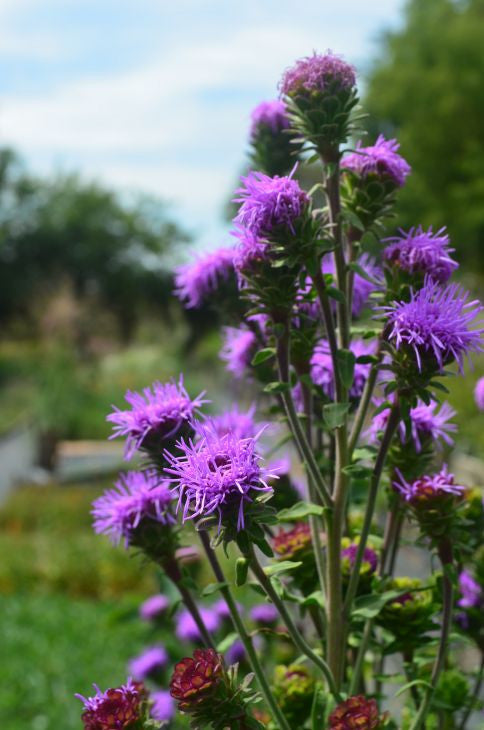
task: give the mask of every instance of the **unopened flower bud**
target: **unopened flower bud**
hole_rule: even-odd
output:
[[[337,707],[331,714],[329,720],[329,726],[328,730],[378,730],[383,727],[386,718],[385,715],[380,715],[376,701],[373,699],[369,699],[361,695],[351,697]]]

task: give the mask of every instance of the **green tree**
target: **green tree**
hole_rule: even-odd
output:
[[[484,270],[484,41],[484,0],[410,0],[405,7],[403,28],[384,34],[378,59],[370,71],[365,101],[366,109],[377,122],[369,130],[372,138],[381,132],[388,136],[396,135],[401,143],[401,151],[411,164],[413,172],[399,198],[398,223],[404,227],[418,224],[438,226],[447,225],[461,262],[468,268]]]

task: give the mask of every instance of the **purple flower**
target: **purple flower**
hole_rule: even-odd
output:
[[[384,239],[384,243],[388,244],[383,253],[384,258],[388,263],[396,266],[409,274],[421,273],[427,274],[440,283],[445,284],[452,274],[460,265],[449,256],[455,250],[449,246],[449,237],[444,226],[434,234],[431,226],[426,232],[420,225],[418,228],[412,228],[407,232],[400,230],[400,236]]]
[[[181,301],[186,303],[187,308],[199,308],[204,300],[216,291],[222,281],[227,281],[234,272],[233,260],[234,254],[234,249],[225,247],[198,256],[194,262],[179,267],[175,273],[176,295]]]
[[[373,146],[361,147],[361,141],[357,143],[355,152],[345,155],[341,162],[341,167],[351,171],[365,178],[370,175],[385,179],[390,179],[398,187],[402,187],[411,169],[405,159],[398,154],[399,144],[395,139],[387,140],[381,134]]]
[[[309,197],[300,187],[297,181],[292,178],[295,168],[290,175],[281,177],[277,176],[270,177],[261,172],[250,171],[247,176],[241,178],[244,186],[236,190],[237,197],[233,201],[241,204],[237,215],[234,219],[235,223],[245,228],[257,238],[268,236],[276,229],[285,228],[295,235],[295,225],[307,209],[309,202]]]
[[[461,597],[458,602],[458,606],[468,609],[478,607],[480,606],[482,598],[482,591],[480,585],[476,582],[472,576],[467,570],[463,570],[459,575],[458,580]]]
[[[240,328],[226,327],[224,330],[224,343],[219,357],[226,362],[226,368],[230,372],[237,378],[242,378],[246,375],[257,347],[257,339],[255,334],[250,330],[246,328]]]
[[[183,425],[189,424],[200,408],[207,401],[203,399],[204,392],[194,399],[190,398],[183,384],[183,376],[180,375],[178,385],[173,381],[168,383],[154,382],[150,387],[144,388],[142,394],[128,390],[124,398],[131,405],[131,410],[121,410],[114,406],[114,412],[107,416],[107,420],[114,424],[112,438],[120,436],[126,436],[125,458],[130,460],[135,450],[149,446],[159,448],[165,440],[174,437]]]
[[[406,481],[400,471],[397,468],[396,471],[400,481],[394,481],[393,486],[402,496],[406,502],[415,505],[428,502],[442,497],[453,496],[460,498],[464,495],[465,487],[458,485],[454,483],[454,475],[448,472],[447,465],[444,465],[440,472],[430,475],[425,475],[411,482]]]
[[[244,529],[244,505],[251,503],[258,492],[272,491],[266,480],[278,477],[260,465],[261,457],[256,450],[256,438],[238,439],[232,432],[220,437],[207,429],[198,443],[179,441],[177,445],[182,454],[178,456],[166,453],[170,466],[165,470],[172,475],[178,491],[178,509],[184,502],[183,513],[183,521],[211,514],[215,512],[219,514],[219,526],[224,514],[228,513],[235,519],[234,511],[237,515],[237,530]]]
[[[250,136],[253,140],[257,135],[261,127],[270,129],[273,133],[277,133],[284,129],[286,129],[290,126],[285,103],[280,100],[271,100],[269,101],[264,101],[255,107],[251,113],[251,123]]]
[[[153,703],[151,710],[151,717],[158,722],[169,722],[175,717],[175,707],[174,700],[171,696],[169,690],[161,690],[150,693],[150,697]]]
[[[242,439],[255,437],[256,433],[260,431],[261,425],[256,425],[254,418],[255,410],[255,405],[253,405],[245,412],[240,412],[236,404],[231,410],[222,413],[218,415],[208,417],[201,423],[196,423],[195,428],[203,432],[207,427],[216,434],[221,437],[228,433],[232,433],[238,438]]]
[[[324,392],[330,399],[334,399],[335,393],[333,364],[327,340],[320,340],[316,346],[310,360],[311,370],[311,377],[314,383],[322,388]],[[349,394],[351,398],[359,398],[363,391],[371,366],[370,364],[365,364],[355,363],[353,384],[350,389]],[[351,344],[350,348],[356,358],[367,355],[374,355],[376,347],[374,343],[365,341],[361,339],[355,339]]]
[[[110,728],[114,730],[124,730],[134,725],[140,718],[140,714],[142,698],[140,692],[134,683],[129,678],[126,684],[116,688],[110,688],[103,692],[94,684],[96,694],[92,697],[87,698],[79,694],[74,695],[83,702],[85,709],[81,717],[85,730],[104,730]]]
[[[273,604],[269,603],[259,604],[252,607],[250,611],[250,617],[253,622],[262,626],[272,626],[278,622],[279,618],[279,613]]]
[[[391,329],[388,338],[393,341],[397,349],[404,347],[413,350],[419,370],[422,371],[422,362],[430,359],[441,369],[455,358],[462,373],[464,356],[472,352],[479,352],[483,349],[480,340],[484,329],[480,326],[473,330],[469,327],[482,308],[478,301],[469,301],[469,294],[458,285],[452,284],[442,287],[427,276],[423,288],[416,292],[412,291],[410,302],[393,302],[391,306],[381,307],[382,311],[386,311]]]
[[[294,66],[286,70],[280,82],[281,93],[291,96],[308,92],[311,94],[324,92],[329,87],[337,86],[343,89],[350,89],[356,85],[355,69],[338,56],[329,52],[320,55],[315,53],[311,56],[299,59]]]
[[[355,273],[353,279],[352,310],[353,317],[359,317],[367,304],[371,293],[382,287],[378,283],[382,278],[382,271],[373,258],[364,252],[359,258],[357,263],[361,266],[373,281],[370,281],[359,274]],[[323,273],[335,275],[335,266],[333,256],[324,256],[322,266]]]
[[[226,661],[229,666],[233,664],[239,663],[246,658],[246,653],[244,645],[240,639],[236,639],[226,652]]]
[[[162,478],[154,471],[137,472],[133,471],[120,475],[120,479],[115,484],[115,488],[106,490],[103,494],[93,502],[92,514],[94,518],[93,526],[96,533],[108,534],[114,543],[119,543],[123,538],[126,548],[131,543],[133,533],[144,520],[151,520],[164,525],[174,524],[175,520],[169,509],[173,496],[167,480]]]
[[[220,599],[212,605],[212,609],[218,616],[223,621],[232,619],[228,605],[224,599]],[[241,610],[242,612],[242,607],[237,603],[237,608],[240,614]]]
[[[448,421],[456,415],[455,410],[445,401],[437,412],[438,405],[435,401],[427,405],[420,400],[415,408],[410,409],[411,436],[417,453],[421,452],[423,446],[422,439],[431,439],[437,447],[441,448],[441,440],[449,445],[453,445],[453,440],[449,434],[457,431],[457,425]],[[378,433],[384,431],[390,411],[389,407],[373,417],[371,425],[366,434],[373,443],[378,440]],[[401,422],[399,426],[400,441],[405,444],[407,433],[405,423]],[[380,405],[381,401],[377,401],[375,405]]]
[[[190,642],[197,642],[201,641],[201,637],[200,632],[191,614],[185,609],[179,613],[177,620],[176,635],[181,641]],[[220,628],[220,618],[215,610],[203,607],[199,607],[199,612],[208,633],[214,633]]]
[[[139,614],[142,619],[148,621],[152,621],[157,619],[165,613],[170,604],[169,598],[162,594],[158,594],[150,597],[142,603],[139,609]]]
[[[131,660],[129,666],[130,672],[135,679],[139,680],[143,680],[151,676],[155,675],[168,665],[169,658],[164,646],[153,646],[148,648],[135,658]]]
[[[233,261],[235,270],[239,276],[239,287],[243,287],[243,282],[240,275],[246,274],[252,272],[261,263],[268,261],[270,257],[269,245],[265,241],[261,240],[249,230],[238,225],[232,233],[237,239],[237,245],[234,251]]]
[[[484,411],[484,376],[481,376],[476,383],[474,392],[475,402],[479,410]]]
[[[370,572],[373,573],[376,571],[378,563],[378,557],[376,552],[371,547],[365,547],[363,554],[363,562],[368,564]],[[353,543],[342,550],[341,554],[342,558],[347,558],[351,567],[353,567],[355,562],[357,552],[359,547],[357,543]]]

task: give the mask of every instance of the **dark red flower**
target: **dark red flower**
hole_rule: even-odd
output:
[[[379,713],[375,699],[368,699],[361,695],[351,697],[336,708],[330,716],[329,721],[329,730],[377,730],[381,725],[383,718]]]
[[[279,559],[284,560],[297,559],[304,552],[311,550],[311,534],[309,525],[304,522],[299,522],[289,531],[285,531],[281,530],[274,538],[272,544],[274,551]]]
[[[212,649],[197,649],[192,657],[186,657],[176,664],[170,684],[170,694],[179,704],[179,709],[186,712],[196,708],[203,702],[211,697],[223,677],[222,656]]]
[[[95,697],[87,698],[77,695],[84,703],[86,708],[81,717],[84,724],[84,730],[129,730],[140,718],[140,707],[146,691],[137,683],[136,685],[128,679],[127,684],[117,688],[111,688],[103,692],[95,685],[97,691]]]

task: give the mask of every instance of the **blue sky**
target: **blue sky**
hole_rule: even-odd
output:
[[[305,0],[243,0],[86,0],[0,0],[0,144],[11,144],[19,150],[30,169],[42,173],[73,170],[121,189],[136,190],[156,194],[169,202],[171,214],[196,236],[202,246],[219,245],[225,240],[220,210],[235,185],[245,157],[250,109],[261,100],[274,97],[281,72],[298,57],[329,48],[356,64],[361,72],[374,54],[380,30],[397,26],[403,0]]]

